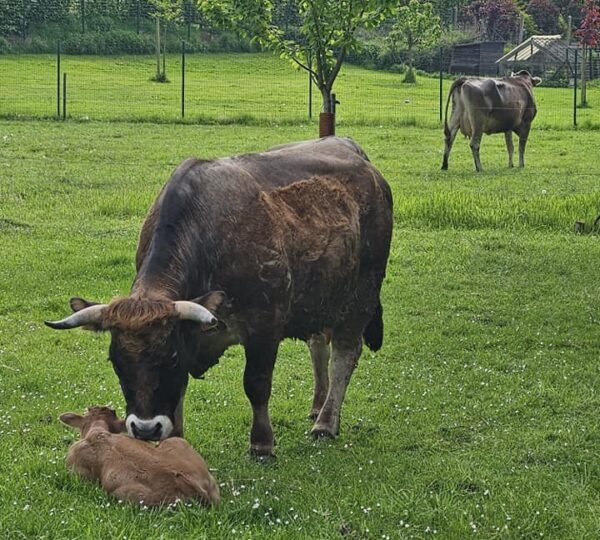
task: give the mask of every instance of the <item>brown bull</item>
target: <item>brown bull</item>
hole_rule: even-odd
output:
[[[445,113],[445,148],[442,166],[442,170],[448,170],[448,158],[459,128],[463,135],[471,139],[470,145],[475,163],[475,167],[478,172],[482,171],[479,153],[481,139],[483,134],[504,133],[509,157],[509,167],[513,167],[513,150],[512,131],[519,136],[519,166],[524,168],[524,153],[532,122],[536,115],[537,110],[532,90],[533,86],[537,86],[542,80],[538,77],[533,77],[525,70],[501,79],[482,79],[462,77],[453,83],[449,92]],[[451,98],[453,104],[452,115],[448,124],[448,107]]]
[[[244,389],[252,406],[251,451],[259,455],[272,454],[274,441],[268,408],[273,370],[280,341],[287,337],[306,340],[311,352],[315,382],[311,415],[316,419],[312,432],[314,436],[334,436],[338,434],[340,413],[346,389],[364,343],[372,350],[380,349],[384,335],[380,291],[389,252],[392,229],[392,196],[388,184],[357,144],[348,139],[330,138],[286,145],[263,152],[208,161],[189,159],[179,166],[154,203],[142,228],[136,259],[137,273],[129,296],[102,305],[75,297],[70,304],[75,313],[61,321],[46,323],[55,329],[85,328],[111,332],[109,356],[120,382],[127,406],[126,428],[131,435],[139,439],[158,440],[183,434],[183,402],[189,376],[200,377],[221,358],[227,347],[240,343],[245,349]]]

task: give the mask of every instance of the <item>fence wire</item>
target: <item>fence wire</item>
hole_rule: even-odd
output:
[[[156,61],[152,56],[87,56],[61,55],[59,70],[57,55],[0,55],[0,116],[6,118],[23,116],[30,118],[65,117],[78,120],[188,122],[293,123],[315,121],[321,106],[321,97],[314,85],[310,91],[307,73],[294,70],[287,62],[267,53],[235,54],[213,54],[193,53],[185,56],[185,76],[182,71],[183,59],[181,54],[169,54],[166,58],[168,83],[152,82]],[[362,124],[388,124],[438,126],[451,82],[456,77],[420,74],[416,84],[403,84],[401,74],[369,70],[347,64],[334,85],[340,104],[337,109],[338,121]],[[534,91],[539,113],[535,122],[538,127],[565,128],[572,126],[575,120],[582,127],[600,127],[600,80],[588,82],[586,107],[581,106],[579,88],[537,87]],[[67,74],[65,89],[63,74]]]

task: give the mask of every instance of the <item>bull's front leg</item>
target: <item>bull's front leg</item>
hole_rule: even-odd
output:
[[[172,437],[184,437],[183,420],[183,410],[185,393],[186,387],[184,387],[183,391],[177,406],[174,412],[174,416],[173,429],[170,435]]]
[[[476,171],[480,173],[482,169],[480,159],[480,144],[482,136],[481,132],[474,131],[471,138],[470,145],[475,165]]]
[[[519,132],[519,167],[522,168],[524,167],[524,155],[529,133],[530,131],[531,124],[523,124]]]
[[[274,440],[269,414],[268,407],[271,391],[273,370],[278,348],[279,341],[271,337],[266,338],[250,337],[245,345],[246,364],[244,374],[244,388],[253,410],[253,417],[250,435],[250,454],[257,456],[273,456]]]
[[[513,161],[514,147],[512,135],[512,131],[508,131],[506,132],[505,133],[505,138],[508,155],[508,166],[509,168],[513,168]]]

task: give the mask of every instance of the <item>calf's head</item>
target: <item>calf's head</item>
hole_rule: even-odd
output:
[[[114,410],[108,407],[103,407],[97,406],[88,408],[87,413],[83,416],[76,413],[65,413],[59,416],[60,421],[65,424],[80,430],[84,438],[92,427],[97,427],[112,433],[120,433],[125,431],[125,422],[118,418]]]
[[[176,301],[130,297],[116,299],[108,304],[97,304],[78,298],[71,299],[72,315],[60,321],[45,323],[53,329],[69,329],[78,327],[111,333],[109,357],[120,384],[126,403],[126,428],[131,437],[147,440],[161,440],[173,435],[180,435],[178,423],[188,379],[188,366],[191,355],[189,333],[201,333],[215,327],[219,322],[213,313],[225,298],[224,292],[214,291],[194,301]]]

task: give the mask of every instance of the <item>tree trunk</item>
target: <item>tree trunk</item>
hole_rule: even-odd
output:
[[[161,73],[160,56],[161,51],[160,34],[160,20],[157,15],[156,19],[156,40],[155,44],[156,56],[156,80],[160,80]]]
[[[332,113],[331,104],[331,89],[325,86],[320,88],[320,89],[322,96],[322,112],[328,113]]]

